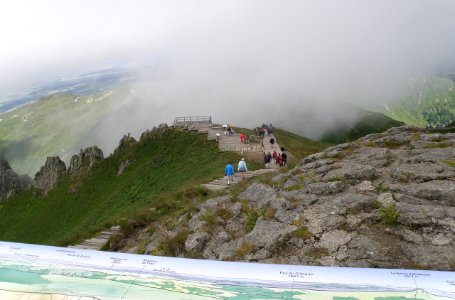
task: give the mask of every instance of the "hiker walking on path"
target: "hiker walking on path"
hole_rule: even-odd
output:
[[[287,156],[286,152],[282,152],[281,155],[281,165],[284,166],[286,165],[287,161]]]
[[[268,136],[271,136],[273,132],[273,128],[272,124],[268,124],[270,125],[267,125]]]
[[[242,144],[245,144],[246,137],[244,133],[241,133],[240,135],[240,139]]]
[[[272,145],[272,149],[273,148],[275,141],[276,140],[272,137],[270,140],[270,144]]]
[[[265,155],[264,160],[265,168],[268,169],[270,168],[270,163],[272,159],[272,156],[270,152],[269,152]]]
[[[225,169],[225,176],[227,176],[228,180],[228,184],[229,186],[231,182],[233,183],[234,168],[231,163],[230,161],[226,166]]]
[[[286,151],[287,150],[283,147],[281,147],[280,149],[282,153],[281,154],[282,166],[285,166],[287,163],[287,157],[288,159]]]
[[[264,138],[265,134],[264,128],[260,128],[259,131],[259,136],[263,138]]]
[[[239,163],[238,166],[238,170],[242,175],[243,178],[243,174],[248,171],[246,163],[244,158],[242,158]]]
[[[282,166],[282,158],[281,154],[278,154],[276,158],[275,159],[275,164],[280,167]]]

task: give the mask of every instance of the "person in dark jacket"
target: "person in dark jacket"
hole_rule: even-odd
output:
[[[264,156],[264,160],[265,168],[268,169],[270,168],[270,163],[272,160],[272,156],[270,152],[269,152]]]
[[[284,166],[286,165],[287,161],[287,156],[286,152],[282,152],[281,157],[281,165]]]

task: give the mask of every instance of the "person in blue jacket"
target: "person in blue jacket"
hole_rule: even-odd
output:
[[[229,186],[232,181],[233,183],[234,168],[231,163],[230,161],[226,166],[225,169],[225,176],[229,177],[228,178],[228,184]]]

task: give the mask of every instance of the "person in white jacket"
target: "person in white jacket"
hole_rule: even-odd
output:
[[[243,174],[248,171],[246,163],[244,158],[242,158],[239,163],[238,166],[238,170],[242,175],[243,178]]]

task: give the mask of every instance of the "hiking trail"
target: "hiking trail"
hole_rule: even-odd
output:
[[[263,138],[255,137],[248,143],[242,144],[239,133],[225,135],[223,126],[213,126],[212,121],[210,116],[198,116],[196,117],[182,117],[176,118],[172,126],[174,128],[181,130],[195,132],[199,134],[207,134],[207,140],[218,140],[218,146],[220,151],[230,151],[237,152],[242,154],[246,152],[261,152],[265,155],[269,152],[273,153],[274,149],[277,153],[281,153],[280,146],[277,144],[276,139],[273,135],[268,136],[267,133]],[[106,245],[112,236],[120,232],[120,226],[112,226],[109,230],[105,230],[96,236],[76,245],[67,246],[73,248],[99,250]],[[234,175],[234,179],[230,186],[235,185],[243,180],[254,177],[264,175],[269,173],[276,172],[279,168],[272,159],[269,170],[265,168],[247,172],[242,174],[236,171]],[[227,177],[225,176],[201,185],[203,187],[213,191],[217,191],[225,189],[229,187]],[[273,136],[275,140],[275,144],[271,145],[270,140]],[[237,171],[237,162],[233,162],[233,166]],[[220,174],[224,171],[220,169]]]

